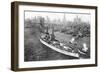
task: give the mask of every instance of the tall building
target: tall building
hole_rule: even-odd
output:
[[[62,21],[65,26],[66,23],[66,16],[64,12],[63,20]]]
[[[81,18],[77,16],[74,18],[74,22],[77,24],[81,23]]]

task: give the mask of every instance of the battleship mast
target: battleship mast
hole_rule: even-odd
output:
[[[55,39],[54,30],[54,26],[52,24],[52,30],[51,37],[51,41],[54,41]]]

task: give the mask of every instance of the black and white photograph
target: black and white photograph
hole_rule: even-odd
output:
[[[50,11],[52,12],[42,11],[24,11],[25,16],[23,17],[25,18],[24,25],[24,61],[38,61],[55,60],[61,60],[78,59],[85,59],[90,58],[90,49],[91,51],[90,42],[90,37],[91,39],[90,33],[90,29],[91,25],[90,21],[91,17],[91,14],[87,13],[82,13],[64,12],[56,12]]]
[[[12,69],[18,71],[18,70],[22,71],[27,70],[34,70],[51,69],[64,68],[83,67],[97,66],[97,7],[93,6],[72,5],[62,4],[54,4],[44,3],[18,2],[14,2],[12,5],[12,63]]]

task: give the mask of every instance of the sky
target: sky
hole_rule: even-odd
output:
[[[57,19],[58,21],[58,19],[62,20],[64,18],[64,14],[65,14],[65,17],[67,21],[73,21],[74,17],[75,19],[77,15],[80,19],[81,17],[81,20],[86,22],[90,22],[91,16],[90,14],[86,14],[82,13],[84,14],[76,13],[70,13],[64,12],[66,13],[61,13],[57,12],[58,13],[54,12],[43,12],[39,11],[41,12],[31,11],[25,11],[25,19],[29,18],[30,19],[34,18],[35,16],[38,17],[36,16],[41,16],[45,18],[47,18],[47,15],[50,19],[51,20]]]

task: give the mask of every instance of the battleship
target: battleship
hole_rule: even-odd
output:
[[[87,51],[88,49],[85,43],[83,43],[83,45],[81,49],[77,47],[78,48],[74,48],[77,46],[75,42],[74,44],[73,42],[75,39],[76,38],[72,38],[70,41],[66,42],[66,44],[62,42],[61,42],[55,38],[54,31],[54,27],[52,27],[52,31],[51,35],[48,31],[48,27],[45,33],[42,33],[41,37],[40,38],[40,42],[47,47],[59,53],[63,54],[67,56],[72,56],[70,57],[79,58],[77,59],[82,58],[86,58],[87,54]]]

